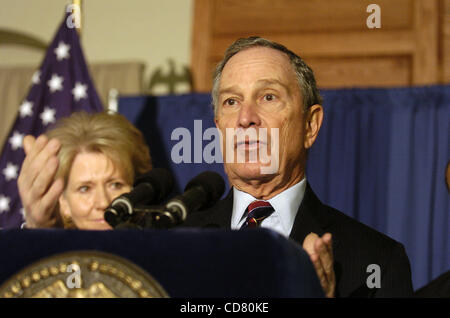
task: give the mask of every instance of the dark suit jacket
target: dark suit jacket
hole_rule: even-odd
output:
[[[450,270],[445,272],[426,285],[414,292],[414,297],[421,298],[450,298]]]
[[[310,232],[314,232],[320,236],[327,232],[331,232],[333,239],[334,266],[336,278],[336,297],[411,297],[413,293],[409,260],[402,245],[385,235],[351,218],[339,211],[321,203],[308,184],[303,199],[296,216],[290,238],[301,245],[304,239]],[[191,214],[183,226],[202,227],[211,227],[230,228],[233,202],[233,191],[230,191],[227,197],[219,202],[212,208]],[[381,277],[380,282],[380,288],[368,288],[366,281],[374,282],[374,269],[367,269],[370,264],[379,265]]]

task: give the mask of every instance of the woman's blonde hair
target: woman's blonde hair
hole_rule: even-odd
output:
[[[127,182],[132,186],[135,176],[148,172],[152,167],[150,153],[149,149],[141,132],[134,126],[123,116],[119,114],[110,114],[106,112],[101,112],[92,114],[84,112],[76,112],[68,117],[60,119],[51,130],[46,133],[48,139],[57,138],[62,145],[58,154],[59,160],[59,167],[54,179],[62,178],[66,186],[72,164],[77,154],[84,152],[96,152],[101,153],[111,160],[116,167],[122,169]]]

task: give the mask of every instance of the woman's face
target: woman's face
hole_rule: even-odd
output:
[[[93,230],[102,230],[111,229],[110,225],[104,220],[104,211],[115,198],[122,194],[130,191],[132,186],[127,182],[122,170],[115,166],[111,160],[102,153],[92,152],[84,152],[76,155],[70,170],[67,184],[65,189],[59,200],[61,213],[66,217],[70,217],[73,221],[78,229]]]

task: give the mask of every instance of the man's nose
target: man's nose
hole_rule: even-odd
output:
[[[253,126],[260,126],[261,124],[261,120],[258,113],[258,109],[256,103],[252,102],[245,102],[247,103],[243,103],[241,109],[240,109],[238,118],[237,127],[242,128],[247,128]]]

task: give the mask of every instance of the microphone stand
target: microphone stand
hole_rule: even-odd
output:
[[[168,229],[173,227],[181,223],[181,220],[178,220],[172,212],[165,206],[138,206],[133,209],[133,213],[125,220],[121,220],[116,224],[112,224],[108,222],[114,229],[150,229],[148,228],[157,229]]]

